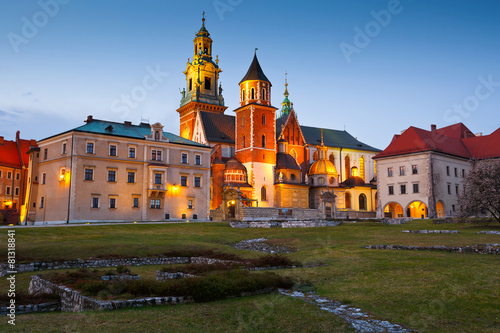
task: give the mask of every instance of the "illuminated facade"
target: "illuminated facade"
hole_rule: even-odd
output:
[[[188,220],[207,220],[209,210],[210,148],[164,131],[161,123],[134,125],[130,122],[118,123],[94,119],[89,115],[85,125],[39,141],[39,149],[30,151],[30,166],[33,174],[37,175],[38,183],[26,198],[30,210],[24,222],[72,223],[97,222]]]
[[[377,161],[379,197],[377,211],[378,217],[398,217],[431,218],[453,216],[458,213],[459,207],[458,196],[463,190],[465,176],[472,168],[471,160],[476,160],[494,158],[500,158],[500,128],[489,135],[474,135],[462,122],[439,129],[433,124],[430,131],[414,127],[408,128],[399,135],[395,135],[390,145],[383,151],[373,158]]]
[[[374,216],[376,204],[375,167],[372,157],[381,151],[359,141],[346,132],[300,125],[295,111],[289,98],[288,85],[285,80],[285,96],[280,111],[271,104],[272,84],[263,71],[255,54],[246,74],[240,82],[240,106],[234,110],[235,115],[226,115],[222,95],[222,89],[209,91],[203,88],[203,81],[218,82],[220,70],[217,63],[212,60],[212,41],[203,21],[202,27],[195,37],[195,53],[193,61],[187,61],[186,82],[178,111],[180,116],[180,132],[182,136],[212,147],[211,162],[211,209],[218,209],[223,201],[223,193],[230,189],[240,190],[243,205],[258,207],[291,208],[307,208],[320,209],[321,194],[328,192],[337,194],[336,209],[339,214],[363,217]],[[352,170],[358,170],[357,181],[352,182]],[[351,196],[353,200],[346,202],[346,196]],[[199,58],[206,65],[200,67]]]
[[[16,223],[23,216],[24,206],[24,201],[29,175],[27,171],[28,159],[26,152],[32,147],[38,146],[35,140],[26,140],[20,139],[20,132],[17,131],[15,141],[6,140],[0,136],[0,211],[5,221],[0,221],[0,224],[4,222],[9,224]]]

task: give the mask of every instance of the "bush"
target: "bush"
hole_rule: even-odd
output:
[[[249,261],[253,267],[268,267],[289,266],[296,266],[300,265],[300,263],[296,261],[294,261],[285,256],[283,256],[275,254],[269,255],[268,255],[253,259],[249,260]]]

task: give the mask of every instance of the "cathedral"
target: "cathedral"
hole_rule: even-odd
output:
[[[345,131],[306,126],[299,124],[298,113],[289,99],[288,84],[285,78],[284,98],[279,109],[271,104],[272,84],[263,71],[255,53],[248,70],[239,83],[240,91],[240,102],[233,115],[227,114],[219,78],[220,70],[218,57],[213,58],[212,40],[203,19],[202,26],[195,36],[193,58],[188,60],[185,72],[186,86],[183,90],[178,112],[180,116],[180,135],[184,138],[212,147],[211,162],[210,209],[218,209],[222,204],[235,205],[234,201],[227,202],[222,199],[229,189],[239,191],[242,205],[249,207],[296,208],[319,209],[321,196],[327,192],[332,193],[335,200],[334,208],[337,216],[374,217],[377,205],[376,178],[376,167],[372,159],[380,150],[361,142]]]

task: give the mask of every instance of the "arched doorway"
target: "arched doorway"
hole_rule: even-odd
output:
[[[407,215],[408,217],[417,218],[427,218],[428,214],[427,206],[422,202],[420,201],[412,201],[407,207]]]
[[[444,217],[446,216],[446,212],[444,204],[442,201],[438,201],[436,204],[436,209],[437,217],[439,218]]]
[[[359,210],[366,210],[367,208],[367,202],[366,195],[364,194],[360,194],[359,197]]]
[[[384,217],[389,218],[405,217],[404,216],[403,211],[403,207],[399,204],[395,202],[391,202],[387,204],[384,209]]]
[[[345,195],[345,207],[346,209],[350,209],[351,207],[351,194],[348,192],[346,192]]]

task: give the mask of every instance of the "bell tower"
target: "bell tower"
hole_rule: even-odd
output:
[[[253,186],[253,199],[257,199],[260,207],[274,207],[274,167],[276,163],[276,124],[275,117],[277,109],[271,105],[271,83],[263,72],[255,53],[253,60],[245,76],[240,82],[240,107],[235,110],[236,115],[235,126],[235,156],[247,169],[249,183]]]
[[[224,106],[224,99],[222,95],[222,87],[219,81],[219,73],[223,71],[218,66],[219,61],[217,56],[214,62],[212,55],[212,45],[213,41],[210,37],[209,33],[205,27],[205,13],[203,13],[202,26],[195,36],[194,43],[194,52],[192,60],[188,58],[186,71],[182,72],[186,75],[186,86],[181,92],[181,96],[180,106],[177,110],[180,116],[180,135],[185,138],[189,139],[193,139],[193,131],[198,111],[202,111],[218,113],[224,113],[227,107]]]

